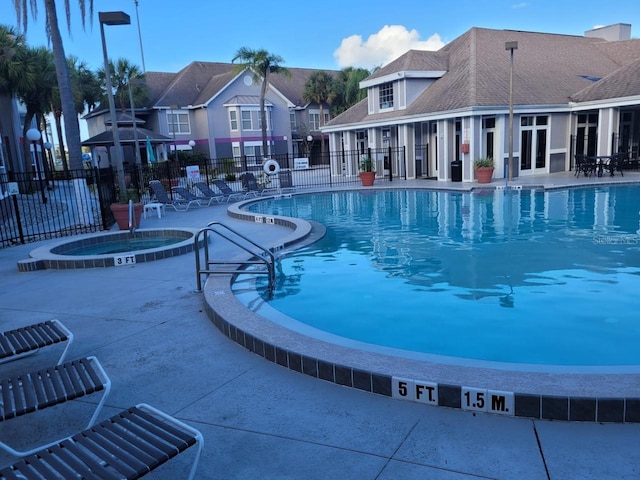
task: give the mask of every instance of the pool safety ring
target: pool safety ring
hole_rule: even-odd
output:
[[[276,175],[280,172],[280,167],[277,161],[273,160],[268,160],[263,164],[263,168],[264,172],[268,175]]]

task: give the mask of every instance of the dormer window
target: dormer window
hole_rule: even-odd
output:
[[[394,104],[393,88],[393,84],[390,82],[380,85],[379,90],[380,105],[380,109],[388,109],[393,108]]]

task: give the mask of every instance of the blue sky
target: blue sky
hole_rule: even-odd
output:
[[[263,48],[284,58],[284,66],[325,69],[338,69],[348,66],[372,67],[385,64],[411,48],[436,49],[459,36],[472,27],[521,30],[578,35],[594,27],[618,23],[632,23],[632,35],[635,39],[640,28],[640,7],[637,0],[618,0],[611,4],[593,0],[571,1],[563,0],[493,1],[462,0],[447,2],[428,0],[398,0],[394,2],[375,0],[365,2],[325,0],[321,2],[302,2],[287,0],[261,1],[251,0],[237,1],[205,0],[180,2],[164,0],[137,0],[145,64],[147,71],[176,72],[192,61],[230,62],[239,47]],[[113,59],[124,57],[142,68],[142,60],[134,0],[95,0],[93,21],[83,31],[76,1],[71,0],[72,36],[67,35],[66,23],[61,24],[66,55],[76,55],[93,69],[102,67],[102,53],[97,12],[122,10],[131,16],[132,25],[105,27],[109,57]],[[38,0],[38,21],[30,20],[27,32],[27,43],[31,46],[47,45],[44,30],[44,2]],[[5,0],[0,4],[0,24],[17,27],[13,2]],[[65,22],[64,1],[58,0],[59,20]]]

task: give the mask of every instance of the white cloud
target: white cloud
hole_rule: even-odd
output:
[[[418,50],[439,50],[444,44],[438,33],[434,34],[426,40],[420,40],[420,33],[415,29],[408,31],[403,25],[386,25],[378,32],[372,35],[364,42],[361,35],[353,35],[343,39],[339,48],[333,53],[340,68],[353,67],[361,67],[369,69],[378,66],[385,65],[411,49]]]
[[[527,2],[520,2],[522,3],[513,4],[512,7],[514,9],[526,8],[530,6],[531,5]]]

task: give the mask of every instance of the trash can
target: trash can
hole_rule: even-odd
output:
[[[451,181],[456,182],[461,182],[462,180],[462,161],[458,160],[455,160],[451,162]]]

